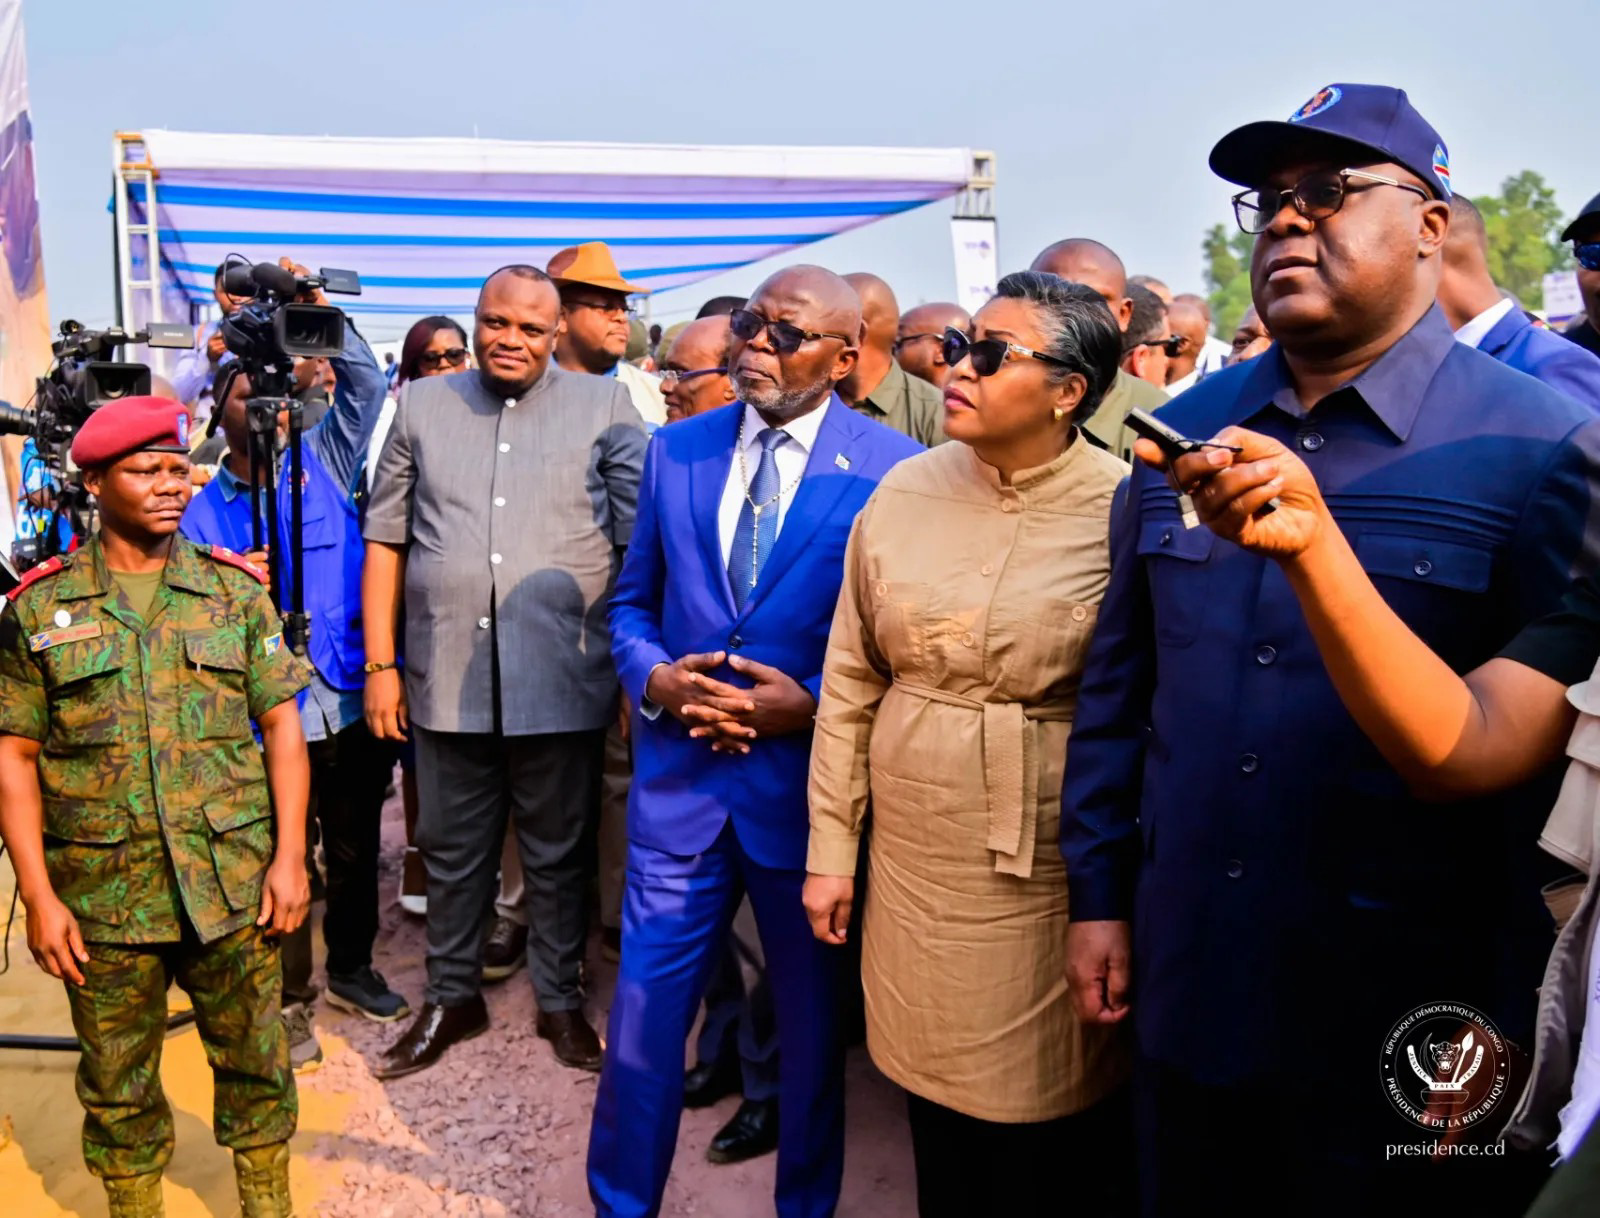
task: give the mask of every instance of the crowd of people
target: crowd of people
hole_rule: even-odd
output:
[[[641,293],[598,240],[487,277],[468,333],[448,317],[417,321],[387,371],[347,320],[343,353],[298,369],[303,475],[276,480],[278,533],[262,535],[250,454],[252,380],[209,325],[169,389],[97,410],[72,443],[101,526],[64,557],[33,567],[0,616],[0,816],[40,965],[66,982],[80,1044],[85,1160],[127,1218],[157,1215],[174,1129],[156,1074],[170,980],[189,990],[217,1081],[217,1140],[234,1151],[245,1214],[286,1214],[295,1074],[317,1065],[316,1002],[402,1028],[373,1071],[386,1080],[422,1072],[492,1025],[481,989],[526,967],[554,1059],[599,1076],[586,1162],[592,1199],[604,1218],[659,1214],[685,1108],[742,1097],[705,1152],[718,1163],[776,1152],[776,1213],[826,1218],[839,1207],[846,1139],[843,1053],[861,1029],[877,1069],[905,1091],[920,1215],[1365,1214],[1392,1207],[1473,1215],[1583,1213],[1600,1195],[1600,894],[1600,530],[1600,195],[1567,228],[1588,315],[1564,335],[1524,311],[1490,276],[1484,219],[1453,190],[1446,142],[1398,88],[1335,83],[1281,121],[1230,131],[1210,153],[1254,248],[1251,308],[1222,336],[1209,309],[1083,236],[1053,242],[971,316],[952,303],[901,306],[879,276],[792,265],[663,333],[642,334],[629,303]],[[399,902],[427,924],[426,988],[403,996],[375,968],[380,812],[398,772],[408,839]],[[298,656],[262,583],[301,564],[310,643]],[[618,970],[604,1039],[586,1013],[592,943]],[[326,976],[316,983],[307,913],[314,883],[325,891]]]

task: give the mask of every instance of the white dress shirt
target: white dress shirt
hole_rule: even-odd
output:
[[[739,518],[746,500],[746,480],[755,478],[762,451],[758,437],[768,426],[753,407],[745,404],[742,427],[744,461],[742,471],[737,450],[732,455],[728,477],[719,505],[718,527],[724,566],[728,563]],[[777,528],[780,532],[802,475],[816,442],[828,404],[819,407],[783,425],[788,437],[773,450],[782,494],[776,507],[778,512]]]
[[[1503,298],[1500,302],[1476,316],[1455,331],[1455,337],[1457,341],[1469,347],[1478,348],[1491,329],[1513,309],[1515,303],[1509,298]]]

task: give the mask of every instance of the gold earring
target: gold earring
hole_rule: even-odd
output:
[[[1055,421],[1058,422],[1062,421],[1065,417],[1065,411],[1061,408],[1058,407],[1053,409],[1052,414]]]

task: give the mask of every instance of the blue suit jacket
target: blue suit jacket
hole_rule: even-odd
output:
[[[1528,374],[1595,410],[1600,411],[1600,357],[1553,331],[1535,324],[1521,309],[1514,308],[1484,336],[1479,349],[1513,368]]]
[[[613,652],[620,678],[635,708],[640,707],[650,670],[687,654],[726,651],[778,668],[818,695],[823,659],[842,578],[844,549],[854,519],[887,470],[922,446],[880,424],[858,416],[834,396],[772,553],[742,612],[735,610],[718,532],[718,508],[731,467],[743,405],[739,403],[665,427],[655,434],[647,450],[634,532],[610,607]],[[710,848],[731,816],[743,850],[764,867],[804,869],[808,835],[807,789],[811,732],[756,741],[747,757],[715,754],[668,712],[648,721],[636,709],[633,724],[634,768],[628,822],[631,841],[674,855],[696,855]],[[725,667],[712,675],[740,686],[751,684]]]

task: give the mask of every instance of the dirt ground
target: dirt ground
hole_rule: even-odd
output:
[[[320,1005],[316,1016],[326,1062],[300,1081],[302,1114],[293,1170],[297,1212],[337,1218],[409,1218],[413,1215],[575,1217],[591,1213],[583,1167],[597,1076],[565,1070],[533,1032],[534,1002],[525,971],[486,991],[493,1025],[489,1033],[454,1049],[433,1069],[385,1085],[372,1078],[369,1066],[405,1025],[382,1027]],[[83,1167],[78,1147],[79,1109],[71,1087],[76,1054],[0,1051],[0,1212],[20,1218],[106,1213],[102,1192]],[[911,1163],[901,1096],[857,1049],[849,1055],[848,1144],[841,1218],[909,1218],[915,1211]],[[169,1215],[236,1214],[229,1157],[209,1137],[210,1077],[192,1026],[169,1036],[161,1074],[178,1121],[178,1149],[165,1179]],[[685,1113],[663,1214],[699,1218],[749,1218],[772,1213],[773,1157],[722,1168],[705,1162],[704,1147],[738,1104],[732,1097],[712,1109]],[[424,935],[421,921],[405,915],[394,901],[403,834],[397,799],[386,808],[382,919],[375,964],[415,1006],[422,1000]],[[10,935],[11,970],[0,978],[0,1027],[9,1032],[70,1034],[61,987],[36,968],[26,950],[20,912]],[[589,1014],[603,1030],[615,971],[593,950]],[[10,903],[10,872],[0,865],[0,917]]]

